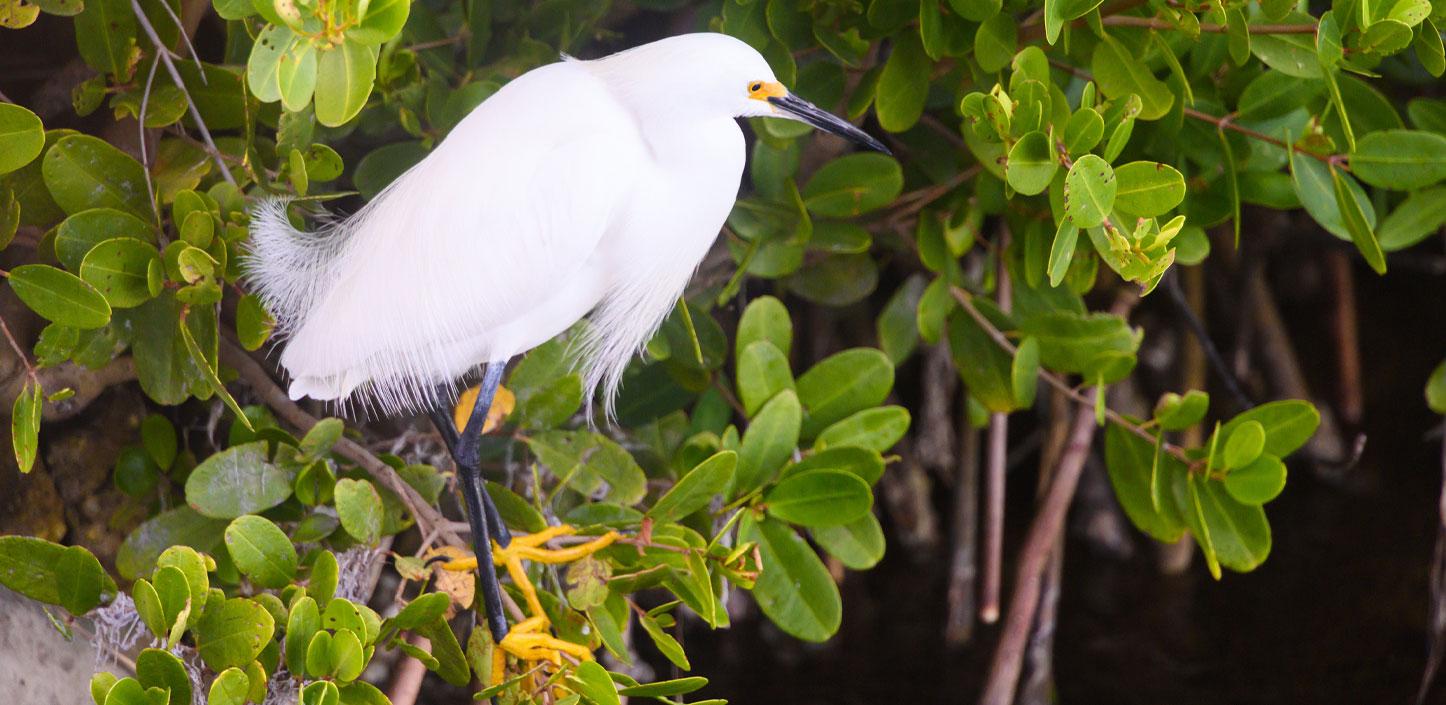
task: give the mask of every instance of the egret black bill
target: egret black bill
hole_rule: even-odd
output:
[[[893,154],[885,145],[870,135],[845,120],[819,108],[807,101],[792,94],[770,97],[766,100],[778,110],[785,112],[814,127],[842,137],[856,144],[891,155]]]

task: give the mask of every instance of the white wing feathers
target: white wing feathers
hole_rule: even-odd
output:
[[[394,414],[435,405],[447,384],[483,361],[501,361],[555,336],[595,307],[609,290],[608,268],[597,263],[599,242],[620,217],[633,183],[652,163],[631,116],[613,100],[602,83],[572,62],[540,68],[510,83],[460,123],[440,146],[351,218],[326,223],[314,234],[296,231],[286,219],[284,202],[263,203],[253,214],[248,276],[289,340],[280,362],[294,376],[290,396],[337,400]]]

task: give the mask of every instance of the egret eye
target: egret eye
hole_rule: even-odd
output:
[[[761,82],[754,82],[749,85],[749,93],[757,93],[762,90],[763,86]]]

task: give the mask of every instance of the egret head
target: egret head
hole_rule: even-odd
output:
[[[657,93],[665,93],[674,110],[732,117],[772,117],[800,121],[868,148],[889,153],[885,145],[840,117],[835,116],[794,94],[778,80],[764,57],[753,47],[734,37],[716,33],[698,33],[672,37],[600,60],[628,65],[628,81],[636,94],[645,94],[656,101]]]

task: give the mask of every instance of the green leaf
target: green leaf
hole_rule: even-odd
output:
[[[1017,404],[1023,409],[1033,406],[1037,390],[1040,363],[1039,340],[1033,337],[1026,337],[1017,348],[1011,367],[1011,386]]]
[[[1114,171],[1118,181],[1114,204],[1116,208],[1132,215],[1146,217],[1163,215],[1180,204],[1186,191],[1183,175],[1173,167],[1156,162],[1136,161],[1116,167]]]
[[[1363,181],[1374,186],[1399,190],[1409,190],[1432,185],[1446,177],[1446,137],[1432,132],[1396,129],[1371,132],[1360,139],[1350,157],[1350,167],[1353,174]]]
[[[193,364],[200,370],[202,379],[210,389],[234,415],[237,421],[249,430],[251,426],[249,418],[230,394],[219,377],[214,364],[217,342],[214,337],[207,341],[210,355],[201,347],[187,320],[189,316],[184,308],[177,327],[184,346]],[[199,317],[209,322],[210,331],[214,334],[215,320],[214,312],[207,310]]]
[[[320,458],[331,451],[332,447],[340,440],[346,430],[344,422],[336,418],[326,418],[319,421],[310,429],[306,432],[299,445],[298,449],[304,458],[313,459]]]
[[[409,16],[410,2],[406,0],[372,0],[364,6],[366,11],[359,25],[347,32],[347,40],[367,45],[381,44],[393,38],[401,31]]]
[[[654,521],[664,523],[677,521],[707,506],[713,497],[723,492],[733,475],[738,460],[736,452],[724,450],[712,455],[681,477],[675,485],[657,501],[647,513]]]
[[[98,138],[87,135],[70,135],[62,138],[46,151],[41,165],[44,182],[54,200],[66,213],[73,214],[92,208],[111,208],[126,212],[148,222],[154,218],[148,193],[144,168],[132,157]]]
[[[62,606],[79,617],[100,603],[101,594],[116,588],[93,555],[81,547],[66,547],[38,538],[19,536],[0,536],[0,583],[14,591],[40,602]]]
[[[176,429],[167,418],[158,414],[150,414],[142,421],[141,430],[142,443],[146,452],[159,468],[166,469],[170,468],[178,455],[178,443]]]
[[[184,578],[190,600],[197,607],[192,612],[192,623],[197,618],[208,597],[210,586],[207,559],[194,549],[188,546],[172,546],[161,553],[156,562],[157,568],[170,567],[179,570]]]
[[[830,527],[812,528],[811,533],[816,543],[831,555],[837,558],[847,567],[854,570],[867,570],[875,566],[882,558],[885,552],[885,538],[881,527],[876,517],[870,512],[851,522]]]
[[[62,270],[43,264],[28,264],[11,269],[8,281],[15,294],[30,308],[48,320],[77,329],[88,330],[103,327],[110,321],[111,307],[101,293],[78,277]]]
[[[876,328],[880,347],[896,367],[911,356],[918,346],[920,337],[917,321],[917,309],[926,285],[921,274],[909,277],[893,294],[880,313],[876,321]]]
[[[254,294],[246,294],[239,299],[237,304],[236,323],[237,336],[243,348],[249,351],[258,350],[269,338],[275,326],[275,322],[263,306],[258,296]]]
[[[1222,483],[1192,478],[1189,482],[1189,490],[1198,502],[1198,511],[1192,515],[1191,530],[1198,538],[1207,537],[1213,554],[1217,557],[1219,564],[1240,572],[1253,570],[1265,560],[1271,549],[1271,530],[1260,506],[1242,504],[1227,493]]]
[[[835,159],[816,171],[803,189],[803,195],[809,211],[815,215],[827,217],[852,217],[875,210],[891,203],[902,192],[903,178],[900,164],[891,157],[876,153],[856,153]]]
[[[244,598],[230,598],[221,603],[208,605],[195,629],[198,650],[201,658],[212,670],[219,671],[234,667],[243,668],[255,660],[274,634],[275,623],[270,613],[257,602]]]
[[[119,680],[115,675],[107,671],[101,671],[94,674],[91,679],[89,686],[92,699],[96,705],[104,705],[108,693]]]
[[[301,705],[339,705],[339,689],[335,683],[328,680],[309,683],[302,688],[300,701]]]
[[[269,103],[279,101],[282,96],[280,79],[283,63],[295,64],[290,57],[305,40],[293,33],[291,29],[281,24],[273,24],[264,28],[256,38],[247,63],[247,83],[253,95],[263,102]],[[314,72],[312,78],[313,87],[315,78]]]
[[[1379,274],[1384,274],[1387,268],[1384,254],[1355,194],[1349,187],[1341,174],[1332,167],[1331,172],[1337,205],[1342,220],[1354,243],[1368,264]]]
[[[813,528],[842,525],[854,521],[870,511],[873,499],[868,483],[853,473],[830,470],[814,470],[789,475],[764,494],[763,500],[769,516],[792,523]]]
[[[797,394],[790,390],[784,390],[772,398],[750,422],[739,447],[737,469],[729,496],[737,496],[767,484],[797,448],[802,420],[802,411]]]
[[[292,493],[291,479],[287,472],[268,462],[266,457],[267,441],[255,441],[227,449],[211,455],[191,472],[185,484],[187,502],[195,510],[206,516],[221,519],[230,519],[263,511],[283,503]]]
[[[348,629],[343,629],[336,632],[331,643],[331,661],[335,667],[335,676],[339,681],[346,682],[356,680],[360,675],[366,664],[360,639],[354,632]]]
[[[578,693],[595,705],[619,705],[620,701],[618,691],[608,673],[602,666],[593,661],[584,661],[575,668],[572,675],[567,678],[569,685]]]
[[[287,623],[284,643],[287,668],[292,674],[305,674],[307,649],[312,639],[321,628],[321,615],[317,604],[311,596],[303,595],[292,604]],[[449,597],[440,593],[432,593],[441,597],[446,601],[450,601]]]
[[[1316,49],[1313,36],[1309,34],[1276,34],[1252,32],[1250,50],[1269,67],[1294,78],[1311,80],[1323,78],[1323,73]]]
[[[301,111],[310,103],[317,79],[317,53],[312,44],[304,41],[299,41],[291,46],[287,52],[278,57],[276,69],[276,82],[282,104],[287,111]],[[300,173],[306,175],[304,169]]]
[[[706,677],[694,676],[650,683],[620,688],[617,694],[629,697],[642,697],[663,698],[690,693],[705,687],[709,681]]]
[[[839,446],[818,451],[810,454],[799,462],[789,466],[783,472],[782,477],[813,470],[833,470],[847,472],[857,475],[872,487],[879,479],[884,471],[884,461],[880,452],[865,448],[850,446]]]
[[[123,578],[134,579],[150,572],[155,565],[158,558],[166,549],[176,545],[186,545],[203,552],[213,551],[221,542],[228,522],[207,517],[188,506],[183,506],[160,513],[140,525],[126,538],[117,554],[116,561],[117,570]]]
[[[878,266],[873,258],[865,254],[845,254],[828,256],[799,271],[787,280],[794,292],[809,301],[830,306],[846,306],[861,301],[875,290],[879,277]]]
[[[0,103],[0,175],[15,171],[26,165],[40,155],[45,143],[45,136],[42,120],[26,107],[9,103]]]
[[[339,577],[339,566],[335,556],[330,550],[321,550],[316,556],[312,563],[307,586],[307,595],[317,602],[320,609],[324,610],[328,608],[335,594]]]
[[[245,672],[238,668],[232,667],[223,671],[213,680],[209,690],[208,705],[245,705],[250,688],[249,679]]]
[[[1015,19],[1011,15],[1000,13],[995,15],[984,21],[976,32],[974,44],[975,58],[980,68],[987,73],[995,73],[1010,65],[1018,46],[1018,29]]]
[[[106,691],[104,705],[166,705],[169,700],[169,695],[164,689],[156,688],[147,688],[134,678],[128,677],[118,680]]]
[[[1116,176],[1108,163],[1099,157],[1091,154],[1082,157],[1072,165],[1065,179],[1064,196],[1066,219],[1078,228],[1089,228],[1101,225],[1106,219],[1113,208],[1118,186]]]
[[[1104,96],[1113,99],[1122,99],[1131,94],[1138,96],[1141,102],[1140,119],[1148,121],[1160,119],[1170,111],[1175,98],[1168,85],[1155,77],[1148,67],[1129,49],[1112,37],[1106,36],[1095,48],[1091,61],[1091,71]]]
[[[38,451],[39,435],[43,406],[43,391],[35,381],[26,379],[12,407],[11,426],[12,444],[17,466],[21,473],[28,473],[32,470]]]
[[[1006,177],[1010,186],[1022,195],[1036,195],[1045,191],[1053,179],[1058,167],[1058,162],[1048,136],[1044,132],[1036,130],[1026,134],[1017,141],[1010,150],[1006,165]]]
[[[763,339],[770,342],[787,357],[791,351],[792,333],[791,321],[787,309],[778,299],[771,296],[762,296],[750,302],[739,321],[735,346],[735,357],[741,357],[744,350],[753,343]]]
[[[1353,178],[1327,166],[1319,161],[1296,150],[1291,152],[1290,161],[1292,185],[1299,201],[1315,221],[1328,231],[1342,239],[1351,240],[1353,235],[1346,227],[1335,191],[1336,176],[1345,184],[1364,214],[1367,225],[1374,227],[1376,220],[1374,208],[1361,187]]]
[[[100,72],[113,74],[123,79],[131,75],[130,65],[131,53],[137,38],[137,28],[131,7],[126,0],[88,0],[74,21],[76,41],[81,56],[88,65]]]
[[[1105,313],[1081,314],[1064,311],[1053,311],[1024,318],[1019,331],[1039,340],[1041,364],[1050,369],[1080,374],[1092,382],[1104,374],[1104,383],[1111,383],[1124,377],[1131,367],[1118,364],[1121,358],[1133,359],[1142,339],[1142,333],[1133,330],[1121,316]]]
[[[910,422],[909,412],[901,406],[885,406],[858,412],[824,429],[815,440],[814,448],[821,449],[844,446],[854,446],[882,453],[892,448],[907,432]]]
[[[1047,269],[1050,287],[1057,287],[1064,281],[1070,267],[1078,240],[1079,229],[1070,219],[1063,219],[1060,223],[1051,245]]]
[[[339,705],[391,705],[390,700],[376,687],[364,681],[356,681],[340,686],[339,691]]]
[[[1199,423],[1208,409],[1209,399],[1208,395],[1198,390],[1192,390],[1183,396],[1173,393],[1164,394],[1155,408],[1154,415],[1162,429],[1169,431],[1179,431]]]
[[[1232,469],[1225,477],[1223,482],[1225,489],[1231,497],[1243,504],[1252,505],[1259,505],[1269,502],[1278,496],[1285,486],[1287,473],[1285,464],[1276,456],[1263,454],[1247,465]],[[1227,443],[1227,457],[1229,452]]]
[[[136,659],[136,676],[142,686],[149,688],[163,688],[169,690],[168,705],[190,705],[192,694],[190,678],[185,666],[179,658],[167,651],[153,648],[143,649]]]
[[[355,117],[365,105],[373,88],[377,59],[376,48],[348,41],[339,46],[322,52],[319,61],[315,91],[315,110],[317,121],[329,127],[340,126]]]
[[[1425,391],[1425,395],[1428,407],[1434,412],[1438,414],[1446,415],[1446,361],[1435,368],[1429,377]]]
[[[412,629],[431,622],[443,616],[450,604],[450,598],[446,593],[434,592],[421,595],[401,609],[396,616],[392,618],[392,622],[400,629]]]
[[[137,613],[145,626],[159,639],[165,639],[168,635],[168,626],[159,595],[151,583],[145,579],[137,579],[132,587],[132,595]]]
[[[737,383],[740,400],[747,415],[754,415],[770,399],[782,390],[796,388],[788,362],[781,351],[768,340],[761,340],[750,344],[737,358]]]
[[[444,620],[440,619],[413,630],[417,635],[428,639],[431,643],[432,655],[438,662],[437,673],[448,683],[458,686],[466,686],[472,678],[465,655],[452,630]]]
[[[903,132],[912,127],[920,119],[928,93],[931,64],[917,33],[906,31],[895,43],[880,75],[875,98],[875,110],[880,126],[891,132]]]
[[[1412,193],[1391,212],[1381,223],[1377,231],[1379,246],[1386,252],[1396,251],[1415,245],[1439,230],[1446,222],[1446,185]]]
[[[1284,458],[1306,443],[1314,434],[1320,423],[1320,414],[1310,402],[1295,400],[1283,400],[1263,404],[1236,416],[1223,426],[1220,432],[1222,438],[1229,438],[1239,426],[1252,421],[1260,422],[1265,432],[1266,439],[1262,449],[1264,453]]]
[[[639,623],[661,653],[674,665],[684,670],[691,670],[691,665],[682,647],[675,638],[666,632],[653,617],[645,615],[639,615]]]
[[[1250,420],[1242,423],[1235,427],[1225,441],[1223,453],[1223,467],[1230,469],[1242,468],[1254,462],[1261,454],[1265,441],[1265,429],[1259,421]]]
[[[246,515],[234,519],[224,533],[224,539],[229,553],[237,568],[259,587],[280,588],[289,584],[296,574],[298,559],[295,549],[286,534],[271,521],[257,515]]]
[[[1173,488],[1183,487],[1189,472],[1180,461],[1171,455],[1156,451],[1154,444],[1133,434],[1120,425],[1111,423],[1105,431],[1105,463],[1116,498],[1134,525],[1146,533],[1163,542],[1177,541],[1184,534],[1185,520],[1174,499]],[[1155,492],[1156,487],[1163,488],[1163,492]]]
[[[841,624],[841,603],[838,589],[818,557],[803,539],[787,524],[767,518],[759,520],[746,516],[739,527],[739,542],[756,542],[761,556],[761,571],[752,591],[762,611],[786,633],[806,641],[821,642],[833,635]]]
[[[948,339],[955,366],[974,398],[990,410],[996,412],[1008,412],[1016,408],[1017,403],[1013,393],[1011,356],[993,340],[974,318],[962,310],[949,317]],[[996,306],[984,299],[975,299],[975,305],[983,316],[1003,332],[1014,327]]]
[[[877,405],[886,398],[893,385],[894,371],[892,362],[881,351],[868,348],[855,348],[837,353],[819,362],[798,378],[797,385],[798,398],[807,413],[800,433],[803,438],[812,438],[828,426],[852,414]]]
[[[426,156],[429,151],[419,142],[398,142],[385,145],[369,153],[360,160],[352,177],[354,185],[364,198],[371,199],[381,192],[388,184]]]
[[[81,263],[80,272],[81,279],[91,285],[103,295],[112,308],[128,308],[137,306],[153,298],[150,273],[153,268],[161,266],[160,257],[154,246],[133,238],[122,237],[103,241],[90,250]]]
[[[346,478],[337,481],[334,491],[335,502],[342,525],[346,532],[359,541],[368,545],[375,545],[380,539],[383,509],[381,497],[374,486],[368,481]]]

